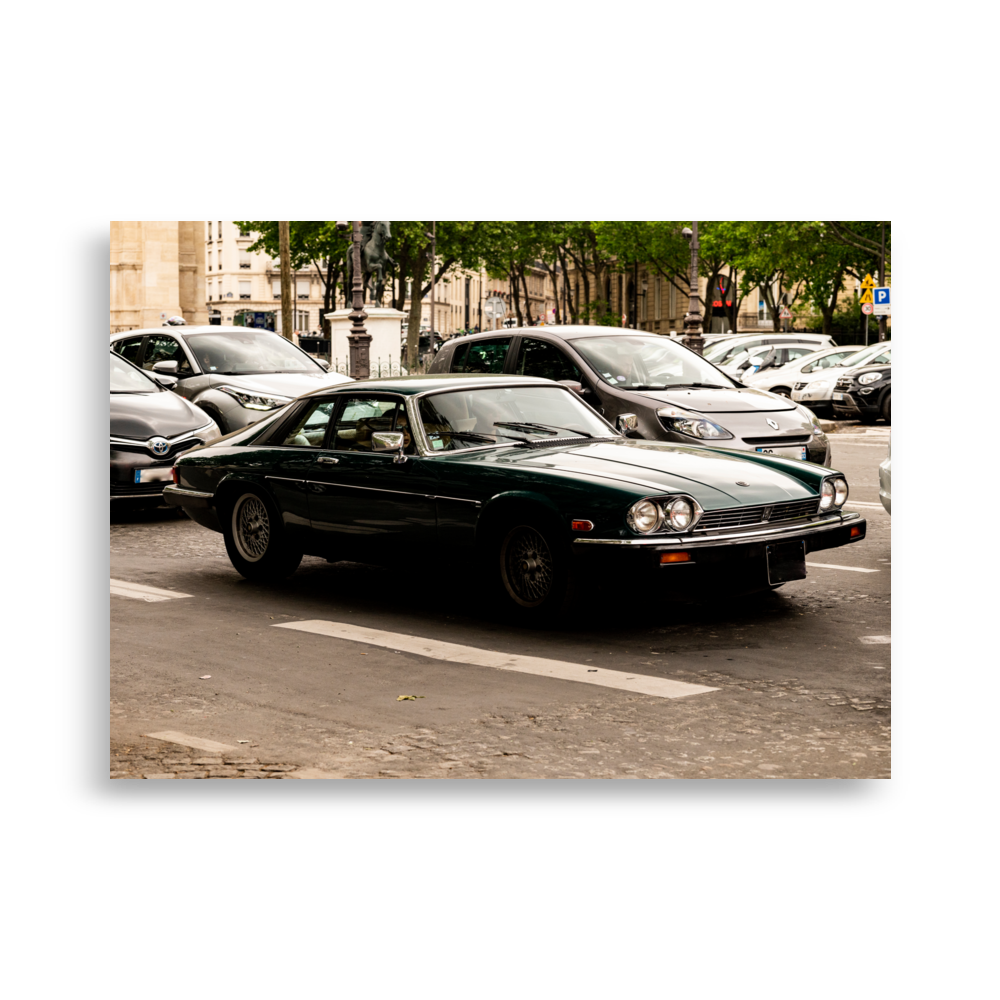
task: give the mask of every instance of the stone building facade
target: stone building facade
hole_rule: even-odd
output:
[[[208,316],[205,304],[205,258],[202,222],[110,222],[110,333],[159,326],[169,317],[182,316],[188,324],[208,323]]]

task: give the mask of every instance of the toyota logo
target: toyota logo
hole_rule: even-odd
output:
[[[777,422],[771,418],[766,418],[766,422],[772,429],[777,430],[780,428]]]
[[[147,441],[147,447],[154,455],[161,456],[166,454],[170,448],[170,444],[165,438],[157,436],[152,438]]]

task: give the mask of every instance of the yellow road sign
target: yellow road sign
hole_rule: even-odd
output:
[[[875,284],[874,280],[870,274],[867,274],[861,284],[861,288],[864,290],[868,290],[874,288]],[[866,300],[862,298],[862,301],[870,301],[870,299]]]
[[[873,291],[871,287],[865,288],[864,287],[859,301],[863,304],[873,302]]]

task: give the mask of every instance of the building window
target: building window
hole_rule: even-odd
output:
[[[241,249],[239,251],[239,267],[242,269],[251,269],[251,256],[248,251]]]
[[[662,303],[661,280],[661,276],[658,275],[655,279],[654,290],[654,319],[658,321],[662,319]]]
[[[296,294],[298,299],[310,299],[310,278],[296,278]]]
[[[281,299],[281,283],[280,278],[274,278],[272,281],[272,294],[274,299]]]
[[[296,309],[294,329],[300,333],[309,331],[309,312],[305,310],[300,311]]]
[[[207,224],[207,240],[210,241],[212,240],[212,223],[210,220]]]
[[[249,300],[251,297],[251,281],[239,281],[239,295],[240,299],[245,299]]]
[[[222,222],[218,220],[217,237],[220,241],[222,238]]]
[[[223,268],[223,262],[222,249],[220,248],[217,252],[217,268],[220,272]]]
[[[676,319],[676,286],[671,282],[668,288],[668,317],[671,321]]]

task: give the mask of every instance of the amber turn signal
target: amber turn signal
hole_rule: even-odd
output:
[[[666,552],[661,554],[660,563],[662,564],[688,562],[692,560],[689,552]]]
[[[171,477],[175,485],[179,485],[179,478],[178,471],[176,467],[172,467],[171,472]]]
[[[586,520],[571,520],[571,527],[573,531],[589,531],[593,530],[594,526],[593,522]]]
[[[852,526],[850,530],[850,537],[853,539],[862,536],[862,530],[860,526]]]

